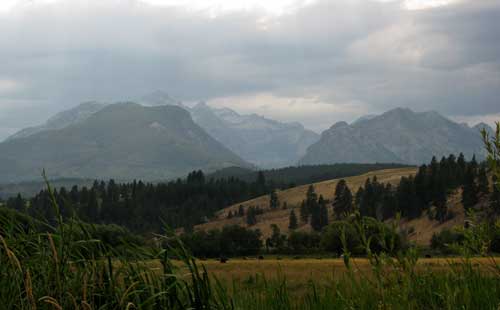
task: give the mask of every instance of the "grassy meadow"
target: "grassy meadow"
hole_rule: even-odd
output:
[[[0,298],[4,309],[197,309],[497,309],[500,305],[500,265],[498,260],[486,257],[476,258],[487,240],[482,239],[480,225],[471,230],[462,248],[462,258],[448,259],[421,259],[414,247],[388,256],[385,252],[371,253],[369,249],[370,237],[365,238],[368,253],[365,258],[352,258],[346,247],[342,259],[290,258],[267,257],[263,259],[230,259],[226,264],[213,260],[195,260],[173,236],[157,236],[163,247],[138,248],[125,243],[118,250],[92,238],[92,227],[75,220],[65,224],[59,215],[59,224],[42,232],[37,228],[44,223],[21,221],[6,217],[0,219]]]

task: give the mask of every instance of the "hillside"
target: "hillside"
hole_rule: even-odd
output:
[[[241,204],[246,209],[251,206],[258,206],[264,210],[264,214],[257,216],[257,224],[251,227],[256,229],[260,229],[265,239],[271,235],[270,224],[277,224],[282,232],[288,232],[289,216],[291,209],[294,209],[298,217],[300,204],[305,197],[309,185],[303,185],[277,192],[278,197],[281,204],[286,202],[288,209],[269,210],[269,195],[260,197],[228,207],[220,211],[216,215],[216,219],[210,222],[196,226],[196,229],[208,230],[214,228],[220,228],[226,225],[236,224],[246,226],[245,217],[235,217],[227,220],[227,216],[230,211],[236,212]],[[402,176],[412,175],[416,173],[416,168],[405,168],[389,169],[369,172],[361,175],[345,178],[350,189],[354,192],[365,183],[366,179],[376,176],[380,182],[396,184]],[[334,195],[335,186],[339,179],[324,181],[313,184],[318,195],[323,195],[325,199],[331,200]],[[306,225],[300,224],[299,230],[310,230],[310,225]],[[329,215],[332,220],[333,216],[329,207]]]
[[[227,220],[227,214],[231,211],[236,212],[241,204],[246,208],[253,206],[258,206],[264,209],[264,214],[257,216],[257,224],[251,227],[253,229],[259,229],[263,233],[263,238],[267,238],[272,234],[270,224],[277,224],[282,233],[288,233],[289,215],[293,208],[297,216],[299,216],[299,207],[306,194],[309,185],[304,185],[277,192],[280,203],[286,202],[288,207],[286,210],[282,209],[274,210],[269,210],[269,195],[264,196],[231,206],[220,211],[216,215],[216,219],[204,224],[196,226],[196,229],[207,230],[235,224],[247,227],[246,221],[246,217],[234,217]],[[455,190],[448,198],[449,211],[454,214],[453,218],[442,223],[435,220],[430,220],[425,212],[420,218],[409,220],[402,219],[399,225],[400,229],[408,232],[408,239],[420,245],[429,245],[433,234],[442,230],[463,225],[465,217],[464,209],[461,203],[461,194],[460,190]],[[401,168],[397,169],[389,169],[374,171],[357,176],[344,178],[354,194],[359,187],[363,185],[367,178],[377,177],[380,182],[385,183],[397,184],[401,177],[416,174],[416,168]],[[313,184],[318,195],[323,195],[325,199],[332,200],[334,193],[335,186],[339,179],[334,179]],[[301,223],[299,219],[299,231],[311,231],[310,225]],[[329,207],[329,220],[333,221],[332,207]]]
[[[24,138],[19,138],[0,143],[0,182],[5,183],[26,180],[39,180],[41,171],[45,169],[50,178],[93,178],[125,180],[137,179],[150,180],[159,180],[183,176],[195,169],[211,171],[231,166],[251,166],[210,136],[201,128],[193,122],[188,112],[178,107],[172,106],[146,107],[131,103],[120,103],[109,105],[80,122],[61,129],[43,131]]]
[[[356,162],[358,163],[393,162],[412,164],[417,164],[429,162],[433,155],[440,158],[449,154],[457,154],[461,152],[469,159],[474,154],[479,158],[483,158],[483,150],[478,127],[471,128],[464,124],[455,123],[434,111],[417,113],[409,109],[397,108],[380,115],[363,118],[350,125],[344,122],[337,123],[327,130],[323,132],[319,141],[309,147],[305,156],[300,160],[298,164],[323,164]],[[492,130],[486,124],[480,124],[479,126]]]
[[[408,232],[408,239],[419,245],[429,245],[433,234],[441,231],[445,229],[450,229],[456,226],[463,226],[465,219],[465,212],[461,200],[461,190],[457,190],[450,194],[447,200],[448,209],[454,216],[454,217],[442,223],[436,220],[430,220],[427,215],[427,213],[425,213],[419,218],[411,220],[401,220],[400,224],[400,228]]]

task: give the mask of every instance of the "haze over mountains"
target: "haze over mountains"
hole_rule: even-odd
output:
[[[452,121],[435,112],[416,113],[408,109],[397,108],[380,115],[367,115],[350,124],[339,122],[319,135],[304,128],[300,123],[282,123],[255,114],[241,115],[231,109],[211,107],[202,102],[192,107],[187,106],[163,92],[158,91],[134,100],[139,103],[108,104],[95,102],[84,103],[74,108],[57,114],[42,125],[23,129],[0,144],[0,183],[40,179],[40,171],[45,168],[50,178],[111,178],[127,180],[135,178],[150,180],[168,179],[183,176],[196,168],[208,172],[227,167],[236,166],[250,168],[276,168],[285,166],[342,163],[395,163],[416,164],[428,162],[433,155],[439,157],[462,152],[469,158],[475,153],[480,159],[483,153],[479,130],[483,128],[493,131],[488,125],[481,123],[472,128]]]

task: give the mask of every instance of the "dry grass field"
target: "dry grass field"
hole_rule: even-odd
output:
[[[216,214],[216,219],[210,222],[195,227],[195,229],[206,230],[217,228],[221,228],[226,225],[230,225],[237,224],[242,226],[246,226],[245,217],[241,217],[226,219],[229,211],[236,212],[241,204],[246,209],[251,206],[259,207],[264,210],[264,214],[258,216],[256,225],[251,227],[260,230],[265,238],[269,237],[271,233],[270,225],[275,224],[279,226],[280,230],[284,233],[288,232],[289,213],[294,208],[298,217],[299,213],[299,207],[306,194],[309,185],[304,185],[277,192],[281,205],[286,201],[287,207],[286,211],[282,209],[274,210],[269,209],[269,195],[263,196],[225,208]],[[364,184],[367,178],[373,178],[375,175],[380,182],[396,184],[404,176],[414,175],[416,172],[416,168],[407,168],[389,169],[370,172],[362,175],[344,178],[353,194]],[[340,179],[334,179],[313,184],[318,195],[323,195],[324,199],[331,200],[334,196],[335,186]],[[298,230],[310,230],[310,225],[301,225]],[[333,215],[329,207],[330,217],[333,221]]]
[[[298,289],[306,287],[309,281],[313,281],[315,284],[326,285],[333,280],[339,279],[345,275],[347,270],[342,259],[336,258],[302,258],[296,259],[289,257],[278,258],[274,257],[267,257],[262,260],[252,258],[244,259],[240,258],[234,259],[230,259],[225,263],[220,263],[217,259],[198,261],[199,265],[203,265],[211,275],[226,283],[237,282],[248,282],[254,280],[258,277],[269,279],[285,278],[292,289],[293,288]],[[430,271],[434,272],[449,271],[459,264],[464,262],[464,258],[422,258],[417,261],[417,271]],[[370,277],[372,267],[367,259],[363,258],[357,258],[351,260],[356,277]],[[490,274],[494,274],[494,263],[500,263],[500,258],[488,258],[472,258],[472,265],[480,270]],[[161,270],[161,264],[157,261],[153,261],[150,268],[154,269]],[[180,266],[181,262],[175,262]]]

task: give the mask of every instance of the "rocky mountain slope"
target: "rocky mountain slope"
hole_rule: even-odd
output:
[[[63,111],[55,115],[49,119],[43,124],[38,126],[30,127],[23,129],[9,137],[5,140],[10,140],[18,138],[24,138],[43,131],[61,129],[66,127],[70,125],[77,124],[84,121],[93,114],[99,111],[107,105],[103,103],[93,102],[85,102],[71,109]]]
[[[359,163],[392,162],[414,164],[429,162],[432,156],[440,157],[462,152],[468,159],[474,154],[480,158],[484,156],[478,128],[471,128],[466,125],[454,122],[435,112],[428,112],[416,113],[409,109],[397,108],[378,116],[361,119],[350,125],[344,122],[337,123],[327,130],[323,132],[319,141],[309,147],[305,156],[298,163],[302,165],[315,164],[346,163],[355,162]],[[488,126],[484,124],[480,126]]]
[[[294,165],[305,154],[308,147],[319,140],[319,135],[304,128],[300,123],[281,123],[255,114],[247,115],[241,115],[230,109],[226,108],[217,109],[201,103],[191,108],[162,91],[156,91],[139,98],[133,101],[145,106],[152,107],[165,105],[176,106],[188,110],[194,121],[225,146],[245,160],[263,168],[274,168]],[[27,137],[46,130],[61,129],[71,125],[79,123],[85,120],[93,114],[104,108],[108,104],[93,102],[81,104],[69,110],[62,112],[49,119],[44,125],[23,129],[6,140]]]
[[[193,122],[188,112],[178,107],[170,106],[147,107],[132,103],[111,104],[83,120],[60,129],[42,131],[23,138],[11,139],[0,144],[0,183],[40,179],[40,174],[43,168],[51,178],[96,178],[126,180],[137,178],[148,180],[165,179],[182,176],[195,169],[210,171],[231,166],[251,166],[210,136],[201,128]]]
[[[218,109],[210,107],[202,102],[190,109],[193,120],[203,128],[211,135],[245,160],[264,168],[272,168],[283,167],[293,165],[305,154],[308,147],[319,139],[319,135],[311,131],[306,129],[300,123],[283,123],[265,118],[256,114],[246,115],[241,115],[230,109],[226,108]]]

